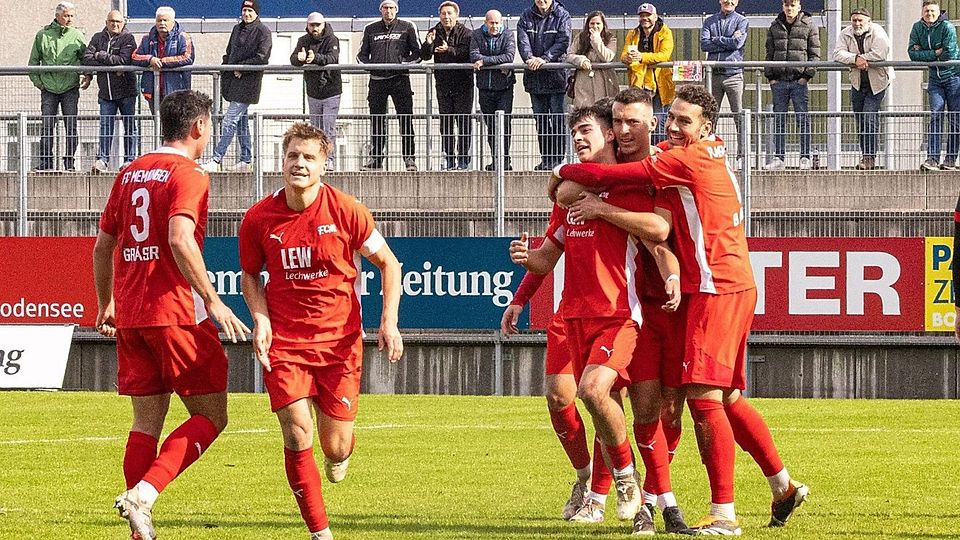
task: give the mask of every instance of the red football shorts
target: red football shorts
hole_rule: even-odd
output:
[[[345,340],[347,344],[324,344],[312,349],[272,349],[268,352],[272,371],[264,371],[264,380],[270,399],[273,412],[301,399],[312,398],[322,413],[337,420],[353,421],[357,414],[361,380],[363,347],[361,338],[358,334],[355,340]]]
[[[661,309],[662,302],[641,302],[642,321],[638,340],[638,361],[634,362],[629,370],[631,381],[635,382],[660,379],[662,386],[678,388],[682,385],[682,366],[688,301],[684,299],[676,312],[667,312]]]
[[[579,382],[587,365],[602,365],[617,372],[618,378],[612,389],[618,389],[628,386],[631,381],[628,369],[630,365],[636,358],[639,329],[638,324],[633,319],[611,318],[591,318],[587,319],[566,319],[567,342],[575,378]]]
[[[548,326],[546,331],[547,335],[546,358],[545,363],[545,375],[573,374],[573,366],[567,344],[567,340],[563,318],[558,311],[554,316]]]
[[[145,396],[164,394],[174,392],[181,396],[201,395],[222,392],[227,388],[228,361],[220,341],[217,328],[209,318],[195,326],[172,326],[133,328],[121,328],[117,330],[118,378],[118,393],[122,395]]]
[[[696,293],[689,296],[689,302],[686,333],[686,347],[683,365],[682,382],[686,384],[700,384],[724,388],[736,388],[742,390],[746,389],[745,370],[747,340],[754,315],[757,298],[756,288],[733,293],[719,294]]]

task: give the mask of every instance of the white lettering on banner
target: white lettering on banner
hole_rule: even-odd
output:
[[[26,300],[22,297],[17,301],[12,303],[4,302],[0,302],[0,319],[5,318],[47,318],[82,319],[84,314],[84,308],[83,304],[35,302]]]
[[[0,388],[62,388],[64,375],[75,325],[0,325]]]
[[[894,255],[884,252],[845,252],[845,273],[840,275],[844,283],[838,283],[835,275],[811,275],[809,270],[817,268],[836,269],[841,268],[841,253],[836,251],[791,251],[787,252],[769,251],[763,252],[755,251],[750,253],[752,267],[757,283],[757,298],[756,315],[767,315],[766,299],[768,291],[767,282],[772,269],[782,268],[784,252],[788,257],[787,287],[788,301],[788,315],[841,315],[841,295],[845,300],[845,315],[865,315],[865,300],[868,294],[876,295],[881,301],[882,315],[893,316],[901,315],[900,293],[894,288],[901,276],[901,264]],[[809,298],[809,291],[831,291],[835,293],[834,298]],[[872,279],[867,277],[867,268],[879,269],[879,277]]]
[[[493,304],[498,307],[505,307],[514,299],[511,287],[514,272],[501,271],[492,273],[488,271],[446,271],[441,264],[434,268],[430,261],[424,261],[422,265],[423,271],[415,271],[403,272],[401,283],[403,295],[414,297],[419,296],[475,296],[490,297]],[[369,295],[367,281],[374,278],[375,274],[371,271],[364,271],[358,276],[360,296]]]
[[[207,273],[209,280],[214,287],[218,295],[223,296],[231,296],[241,294],[240,279],[242,272],[238,271],[219,271],[213,272],[208,270]],[[264,270],[260,274],[263,283],[266,284],[270,274]]]
[[[807,296],[808,291],[815,290],[823,290],[832,291],[836,290],[836,279],[832,276],[812,276],[807,273],[808,268],[839,268],[839,252],[817,252],[799,251],[789,253],[789,314],[804,315],[837,315],[841,313],[839,299],[812,299]]]
[[[932,326],[939,328],[947,328],[947,329],[955,327],[956,321],[956,311],[949,311],[944,313],[938,312],[932,312]]]

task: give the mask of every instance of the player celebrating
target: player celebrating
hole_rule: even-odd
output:
[[[640,250],[643,272],[637,287],[642,319],[639,335],[639,346],[644,358],[632,365],[631,383],[628,389],[634,417],[633,431],[647,473],[642,490],[644,505],[634,518],[634,533],[655,533],[653,518],[657,506],[662,511],[666,532],[675,533],[688,528],[672,491],[669,466],[680,440],[683,396],[680,385],[684,327],[686,320],[686,302],[676,304],[667,292],[668,287],[674,293],[679,290],[678,274],[661,274],[651,252],[669,249],[667,244],[655,246],[644,240],[647,249]],[[632,87],[620,92],[614,99],[612,108],[614,132],[618,145],[618,162],[637,162],[651,154],[650,137],[657,121],[649,94],[638,88]],[[569,208],[573,221],[603,219],[627,231],[640,235],[649,227],[649,213],[630,212],[602,200],[592,193],[585,193]],[[645,201],[647,212],[653,210],[654,200],[645,192],[640,192],[641,199]],[[660,197],[664,190],[658,190],[656,196]]]
[[[152,507],[165,487],[203,454],[226,426],[227,361],[212,316],[232,341],[250,331],[218,297],[209,280],[201,253],[208,213],[209,177],[196,164],[212,133],[210,97],[195,91],[170,93],[159,106],[163,146],[139,158],[117,176],[102,216],[93,254],[93,271],[98,300],[97,329],[103,335],[117,338],[118,394],[132,396],[133,420],[122,463],[127,490],[117,498],[115,506],[129,522],[133,539],[150,540],[156,537],[152,521]],[[157,448],[172,392],[177,393],[191,417],[168,435],[157,454]]]
[[[780,458],[769,431],[760,414],[744,399],[746,343],[757,299],[743,224],[743,211],[737,181],[726,165],[725,146],[711,134],[718,110],[716,101],[700,86],[686,86],[679,90],[666,124],[670,150],[635,163],[606,167],[593,164],[564,165],[557,176],[588,186],[652,180],[657,186],[677,189],[679,208],[664,208],[668,224],[677,229],[676,237],[681,261],[683,288],[689,299],[682,380],[695,424],[700,452],[710,480],[712,505],[709,515],[685,532],[690,534],[741,535],[734,508],[734,441],[750,453],[768,479],[773,497],[770,526],[782,526],[808,496],[808,487],[791,479]]]
[[[383,306],[377,344],[393,363],[401,357],[403,345],[398,329],[401,271],[399,263],[375,225],[370,211],[353,198],[322,182],[331,145],[322,131],[305,123],[297,123],[287,130],[282,141],[284,187],[253,206],[242,219],[239,237],[242,293],[254,319],[253,347],[256,357],[263,366],[265,384],[282,429],[286,475],[312,540],[333,538],[322,496],[319,472],[313,456],[313,423],[311,407],[317,411],[317,426],[327,479],[333,483],[343,480],[355,444],[354,425],[359,397],[362,354],[362,323],[359,300],[355,288],[360,254],[377,266],[382,274]],[[265,288],[261,281],[260,273],[265,267],[270,277]]]
[[[603,522],[605,501],[612,481],[612,476],[602,457],[600,438],[594,438],[594,458],[592,462],[587,445],[585,425],[575,403],[579,379],[575,375],[566,340],[563,315],[562,299],[547,329],[547,341],[545,367],[546,398],[552,426],[576,473],[577,479],[573,486],[571,494],[561,513],[562,519],[585,523]],[[527,233],[511,243],[524,250],[514,250],[513,262],[523,265],[529,270],[524,276],[511,303],[504,312],[501,322],[501,330],[505,336],[517,333],[517,321],[524,306],[540,286],[546,274],[554,268],[563,252],[563,224],[566,220],[566,211],[554,204],[544,241],[538,248],[527,251]]]

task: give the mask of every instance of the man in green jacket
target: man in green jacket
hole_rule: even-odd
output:
[[[931,115],[928,134],[927,158],[920,167],[921,171],[944,170],[956,170],[958,153],[960,149],[960,74],[955,66],[929,67],[928,92]],[[913,25],[909,38],[908,53],[911,60],[923,62],[943,62],[960,59],[958,51],[956,29],[940,9],[939,2],[934,0],[923,0],[921,19]],[[949,111],[948,117],[949,129],[947,137],[946,153],[942,165],[939,161],[943,128],[944,107]]]
[[[74,156],[78,145],[77,126],[77,115],[80,89],[87,89],[92,77],[88,75],[81,76],[78,72],[31,72],[30,80],[41,92],[42,127],[40,144],[39,161],[34,170],[54,170],[53,148],[54,144],[53,133],[57,120],[58,109],[63,115],[66,134],[66,145],[63,160],[65,170],[76,170]],[[36,34],[28,64],[33,65],[80,65],[86,46],[83,34],[73,27],[76,9],[72,3],[63,1],[56,6],[55,19]]]

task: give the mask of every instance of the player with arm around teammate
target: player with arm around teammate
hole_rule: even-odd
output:
[[[772,495],[770,527],[782,527],[808,496],[808,487],[791,479],[779,455],[765,421],[741,393],[745,386],[746,343],[756,302],[756,288],[751,269],[743,223],[743,210],[737,181],[727,166],[725,145],[711,133],[718,111],[715,99],[700,86],[684,86],[678,93],[666,123],[670,150],[635,163],[606,167],[590,164],[570,165],[559,168],[558,177],[589,186],[618,182],[652,182],[659,187],[677,190],[677,207],[669,215],[668,225],[676,231],[682,286],[689,300],[682,379],[711,489],[711,513],[688,530],[687,534],[741,535],[733,504],[735,442],[752,456],[766,476]]]
[[[152,521],[152,507],[164,488],[202,455],[227,425],[227,362],[213,318],[232,342],[250,331],[218,297],[209,279],[201,253],[208,214],[209,176],[196,164],[212,133],[210,97],[196,91],[182,91],[169,94],[159,106],[163,146],[135,160],[117,176],[102,215],[93,254],[94,281],[98,299],[97,329],[103,335],[117,338],[118,393],[132,397],[133,419],[123,458],[123,469],[127,490],[117,497],[115,506],[128,521],[133,539],[150,540],[156,537]],[[177,393],[191,417],[169,434],[157,453],[157,448],[172,393]]]
[[[262,365],[272,410],[277,414],[283,437],[286,475],[312,540],[332,538],[321,490],[321,481],[313,454],[313,407],[317,414],[317,427],[328,481],[342,481],[355,443],[354,424],[358,405],[363,347],[360,305],[355,287],[362,255],[379,268],[382,277],[383,305],[377,343],[393,363],[401,358],[403,346],[398,326],[401,274],[400,265],[374,223],[371,213],[359,201],[322,182],[331,143],[322,131],[306,123],[295,123],[284,135],[283,187],[254,205],[243,218],[239,238],[242,291],[254,321],[253,345],[255,356]],[[270,278],[264,287],[259,273],[265,268]]]

